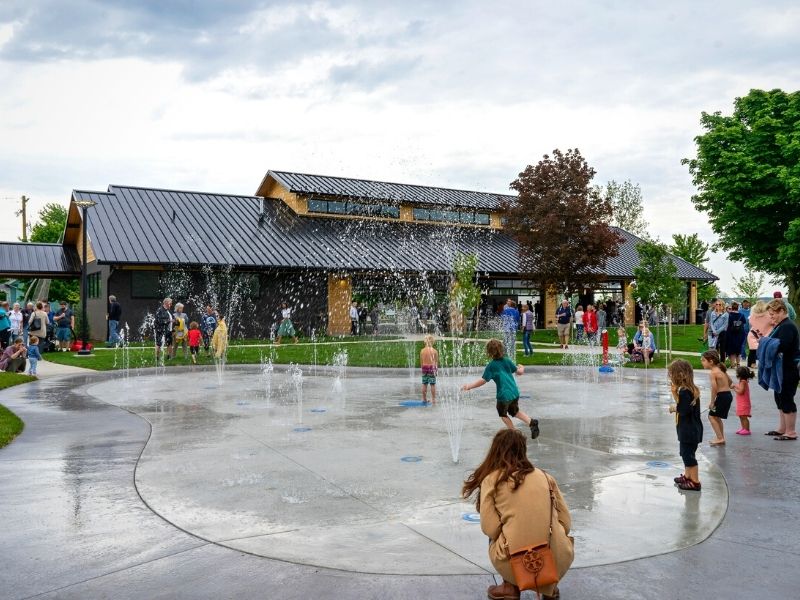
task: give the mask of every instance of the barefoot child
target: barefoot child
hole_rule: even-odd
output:
[[[433,346],[435,338],[431,335],[426,335],[424,338],[425,347],[420,351],[420,363],[422,371],[422,402],[427,404],[427,390],[429,384],[431,390],[432,404],[436,405],[436,377],[438,366],[438,352]]]
[[[751,403],[749,385],[748,380],[754,377],[753,371],[746,367],[741,366],[736,369],[736,374],[738,381],[733,388],[736,393],[736,414],[740,419],[741,429],[736,432],[739,435],[751,435],[749,419],[751,415]]]
[[[193,364],[197,364],[197,357],[199,350],[202,337],[202,332],[200,331],[198,322],[192,321],[189,326],[189,330],[187,334],[189,350]]]
[[[509,358],[505,356],[503,343],[496,339],[490,339],[486,346],[487,355],[491,358],[481,378],[470,384],[463,385],[461,389],[467,391],[482,386],[489,381],[494,381],[496,385],[497,411],[504,424],[510,429],[514,429],[514,424],[510,417],[515,417],[529,425],[532,439],[536,439],[539,434],[538,420],[532,418],[520,411],[518,405],[519,391],[514,378],[514,374],[521,375],[525,372],[523,365],[516,366]]]
[[[709,421],[716,435],[715,439],[710,442],[710,446],[720,446],[725,444],[723,420],[727,418],[733,399],[731,388],[732,381],[728,375],[725,366],[720,361],[720,357],[716,350],[709,350],[702,354],[701,363],[704,368],[710,370],[711,392],[712,399],[709,408]]]
[[[699,469],[695,454],[698,446],[702,440],[703,428],[700,412],[700,393],[693,381],[693,369],[687,361],[679,359],[673,361],[668,368],[668,374],[671,385],[671,392],[676,404],[669,406],[669,413],[675,413],[676,426],[679,443],[679,451],[685,467],[685,473],[673,479],[680,489],[687,490],[700,491]]]

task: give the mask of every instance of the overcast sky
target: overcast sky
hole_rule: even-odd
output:
[[[754,88],[800,90],[800,6],[790,1],[519,1],[287,2],[127,0],[3,0],[0,4],[0,239],[16,240],[21,226],[15,214],[21,193],[30,196],[33,214],[46,202],[67,203],[73,188],[105,190],[110,183],[252,195],[268,168],[506,193],[516,174],[555,148],[577,147],[597,171],[596,182],[630,179],[641,184],[651,233],[667,242],[673,233],[698,233],[708,242],[716,241],[705,215],[695,212],[689,198],[694,190],[681,158],[693,156],[701,111],[731,113],[734,98]],[[726,291],[744,269],[716,254],[709,265]]]

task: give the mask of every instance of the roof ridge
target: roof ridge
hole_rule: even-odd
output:
[[[428,189],[445,190],[450,191],[497,196],[502,196],[515,197],[511,194],[503,194],[496,192],[486,192],[457,188],[406,183],[394,182],[371,179],[358,178],[306,173],[291,171],[283,171],[270,169],[267,174],[273,173],[325,178],[349,181],[358,181],[370,183],[384,184]]]
[[[109,191],[113,188],[124,189],[149,190],[154,191],[171,192],[189,194],[196,194],[210,196],[220,196],[241,198],[245,198],[255,200],[261,200],[261,196],[251,196],[239,194],[222,193],[214,192],[207,192],[196,190],[185,190],[170,188],[156,187],[109,184]],[[114,194],[111,191],[103,193]]]

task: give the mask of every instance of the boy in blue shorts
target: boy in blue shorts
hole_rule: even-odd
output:
[[[481,378],[470,384],[463,385],[461,389],[466,391],[480,387],[489,381],[494,381],[497,388],[496,396],[497,400],[496,408],[501,419],[509,429],[514,429],[514,424],[510,417],[515,417],[524,422],[530,427],[532,440],[539,436],[538,420],[533,419],[521,411],[518,406],[519,390],[514,379],[514,375],[521,375],[525,372],[523,365],[516,366],[505,354],[503,343],[496,339],[491,339],[487,344],[486,349],[488,356],[492,359],[487,365]]]

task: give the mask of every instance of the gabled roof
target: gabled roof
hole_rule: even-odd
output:
[[[515,196],[473,191],[347,178],[306,174],[283,171],[269,171],[265,177],[272,177],[292,192],[303,195],[320,195],[374,201],[381,201],[396,205],[402,203],[424,205],[468,208],[478,210],[496,210],[503,199],[511,199]]]
[[[13,242],[0,242],[0,276],[16,276],[49,278],[70,277],[80,276],[81,268],[80,261],[75,248],[57,244]]]
[[[159,264],[197,266],[212,265],[231,265],[241,268],[302,268],[334,270],[450,271],[455,252],[478,253],[480,271],[504,275],[518,273],[517,244],[510,236],[492,229],[386,221],[299,216],[279,200],[264,201],[265,214],[259,215],[263,198],[185,191],[119,186],[112,185],[107,192],[73,191],[74,198],[90,198],[98,203],[89,212],[89,237],[98,262],[108,264]],[[610,277],[632,278],[638,258],[635,245],[642,240],[622,230],[624,240],[618,256],[608,261],[607,272]],[[714,281],[713,275],[675,258],[680,278]]]

